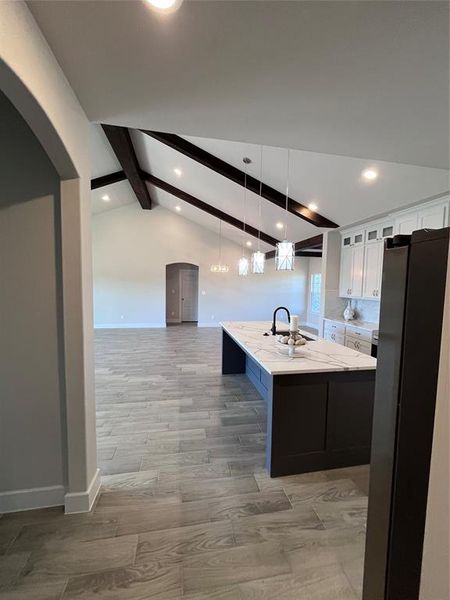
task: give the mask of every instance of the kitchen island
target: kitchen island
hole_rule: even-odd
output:
[[[222,322],[222,374],[245,373],[267,403],[268,421],[267,428],[266,467],[272,477],[369,463],[370,454],[376,359],[341,345],[329,342],[300,329],[301,334],[311,339],[304,346],[296,347],[295,356],[289,356],[287,347],[281,344],[270,333],[270,322]]]

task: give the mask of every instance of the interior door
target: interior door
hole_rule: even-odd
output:
[[[181,320],[184,322],[196,322],[198,319],[198,270],[181,269],[180,272],[181,307]]]

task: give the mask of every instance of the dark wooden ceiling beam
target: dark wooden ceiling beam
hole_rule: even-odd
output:
[[[320,250],[320,256],[322,256],[321,252],[323,244],[323,235],[319,233],[319,235],[308,238],[295,243],[295,256],[314,256],[314,253],[310,252],[304,252],[307,250]],[[275,257],[275,250],[266,253],[266,259],[270,259]],[[319,254],[319,252],[316,253]]]
[[[261,241],[274,246],[278,243],[277,239],[251,226],[211,205],[164,181],[151,174],[141,171],[141,175],[145,181],[163,190],[185,202],[237,228],[251,236],[256,238],[260,237]]]
[[[312,252],[304,251],[296,251],[295,255],[297,256],[295,257],[302,257],[317,258],[321,258],[322,256],[322,252],[320,251],[310,251]]]
[[[227,178],[244,187],[245,177],[244,172],[179,136],[175,134],[145,130],[140,130],[145,134],[159,141]],[[289,197],[288,204],[288,209],[290,213],[318,227],[325,228],[337,228],[337,224],[293,199]],[[286,205],[286,195],[263,183],[261,191],[262,197],[281,208],[284,209]],[[247,175],[247,188],[258,195],[260,194],[260,181],[252,176]]]
[[[140,169],[136,154],[133,146],[130,134],[127,128],[102,124],[102,127],[121,166],[142,208],[146,210],[151,209],[152,205],[150,194],[145,182],[142,178]]]
[[[106,175],[94,178],[91,181],[91,190],[98,189],[127,179],[127,178],[123,170],[115,172]]]
[[[318,248],[322,248],[323,244],[323,235],[319,233],[319,235],[311,237],[301,241],[295,243],[295,250],[314,249]]]

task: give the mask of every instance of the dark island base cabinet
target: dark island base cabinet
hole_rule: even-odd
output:
[[[245,373],[265,400],[268,408],[266,467],[272,477],[366,464],[370,462],[370,455],[375,375],[375,370],[312,373],[271,376],[240,348],[224,330],[223,335],[223,374]]]

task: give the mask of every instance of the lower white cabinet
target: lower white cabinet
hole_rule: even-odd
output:
[[[345,335],[340,333],[332,332],[334,331],[330,331],[326,333],[325,334],[324,339],[325,339],[332,342],[344,345],[345,341]]]
[[[343,345],[368,355],[371,355],[372,345],[372,329],[360,327],[339,321],[335,321],[328,319],[324,320],[323,336],[326,340]]]
[[[364,354],[371,355],[371,343],[357,339],[351,336],[346,335],[345,340],[345,346],[355,350]]]

